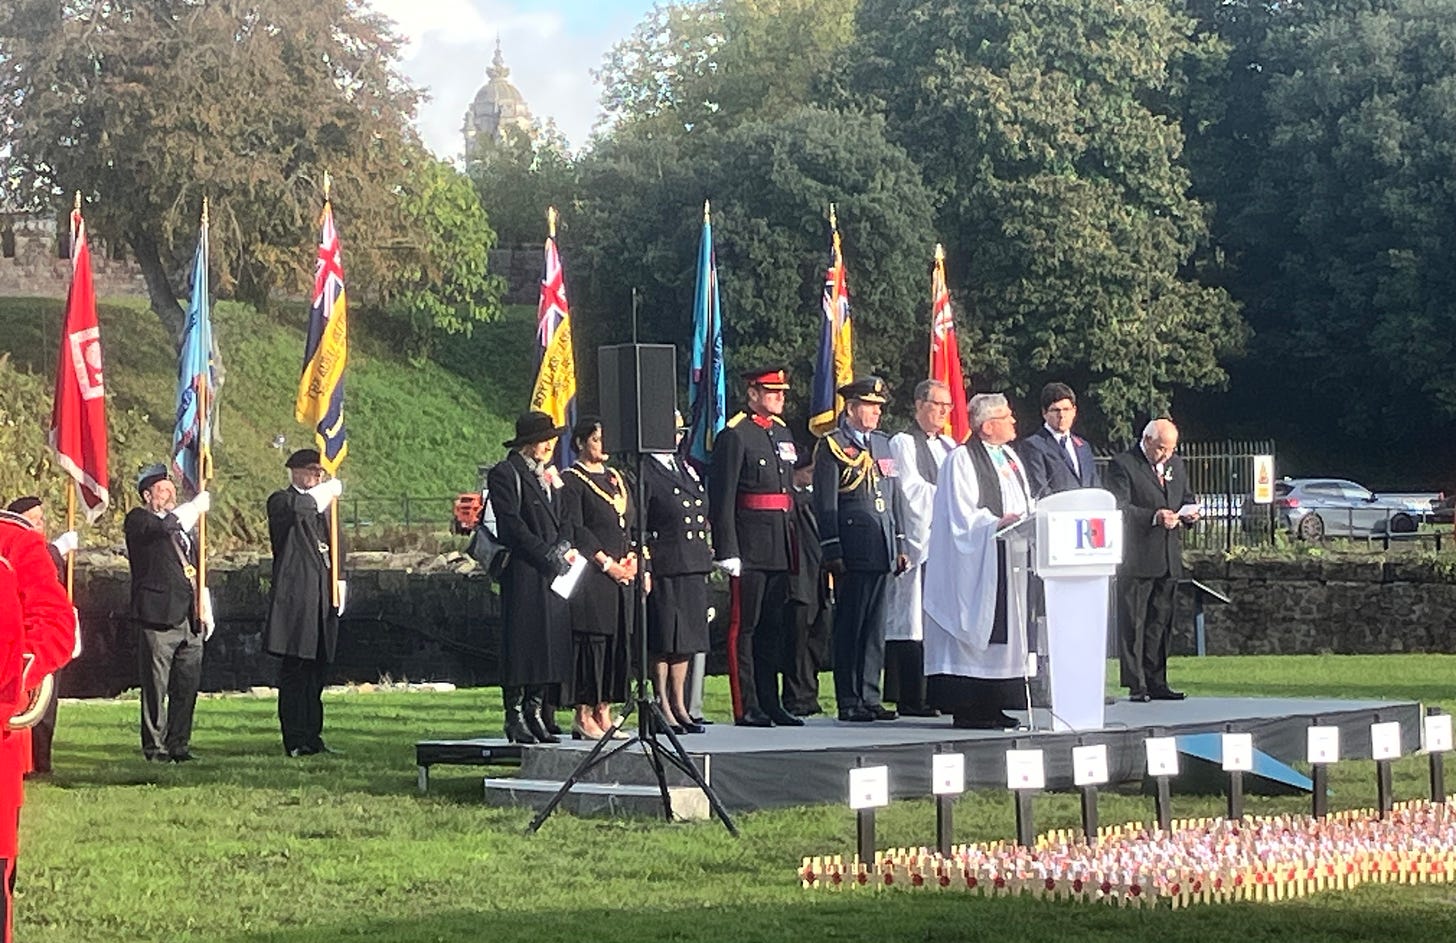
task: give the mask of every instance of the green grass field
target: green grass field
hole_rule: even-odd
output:
[[[273,701],[238,696],[200,702],[194,743],[200,762],[172,768],[143,763],[137,745],[135,700],[63,704],[52,779],[31,784],[22,830],[16,938],[31,943],[86,943],[116,940],[303,943],[307,941],[563,941],[1044,940],[1169,941],[1441,940],[1456,932],[1456,888],[1379,886],[1278,904],[1236,904],[1181,911],[1129,911],[1073,904],[923,893],[802,891],[794,877],[802,854],[852,852],[855,817],[840,803],[739,815],[742,837],[734,841],[718,825],[553,817],[534,837],[523,834],[529,812],[486,808],[479,802],[480,768],[436,767],[429,797],[416,795],[412,744],[427,737],[463,737],[498,732],[502,718],[494,689],[441,694],[340,694],[327,698],[327,737],[347,754],[292,760],[281,755]],[[1197,695],[1385,697],[1454,704],[1456,655],[1181,658],[1171,666],[1171,681]],[[984,840],[1014,835],[1013,806],[1004,792],[963,796],[957,808],[958,840]],[[879,815],[880,847],[933,842],[932,802],[900,801]],[[1334,808],[1374,804],[1374,764],[1351,761],[1333,770]],[[1073,827],[1078,819],[1075,796],[1050,794],[1036,800],[1038,827]],[[1151,801],[1139,796],[1105,795],[1101,811],[1104,824],[1152,818]],[[1425,760],[1412,757],[1397,763],[1397,796],[1419,798],[1425,788]],[[1217,797],[1178,797],[1176,815],[1218,814]],[[1250,798],[1250,812],[1302,811],[1308,800]],[[710,683],[709,713],[722,721],[728,708],[725,682]]]

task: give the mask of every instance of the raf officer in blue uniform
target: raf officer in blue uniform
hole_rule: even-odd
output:
[[[888,436],[878,430],[881,410],[889,393],[884,379],[870,376],[841,387],[837,392],[847,401],[838,427],[819,442],[814,461],[814,506],[820,532],[824,568],[834,582],[836,601],[832,640],[837,708],[840,721],[861,722],[896,719],[897,714],[881,704],[880,678],[884,659],[885,607],[889,575],[908,569],[894,462]]]

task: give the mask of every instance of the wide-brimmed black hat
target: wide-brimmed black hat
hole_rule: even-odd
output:
[[[158,463],[143,467],[138,474],[137,485],[138,494],[142,494],[149,490],[155,483],[169,477],[166,466]]]
[[[321,466],[321,459],[319,450],[311,448],[295,450],[286,460],[284,467],[288,469],[300,469],[315,466]]]
[[[559,437],[568,431],[565,426],[556,426],[550,415],[540,411],[533,410],[522,414],[517,419],[515,425],[515,437],[502,443],[506,448],[514,448]]]
[[[838,388],[837,393],[846,399],[853,399],[872,404],[886,404],[888,400],[888,386],[884,380],[877,376],[866,376]]]

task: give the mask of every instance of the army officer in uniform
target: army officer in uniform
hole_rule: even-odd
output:
[[[797,450],[782,416],[789,383],[786,367],[777,366],[747,371],[741,375],[747,383],[747,408],[733,416],[717,437],[711,458],[708,488],[715,560],[729,574],[732,603],[729,631],[729,675],[736,723],[742,726],[802,726],[804,721],[785,710],[779,698],[778,677],[783,668],[784,633],[791,571],[795,566],[792,483]]]
[[[878,430],[881,408],[887,401],[887,386],[881,378],[870,376],[845,385],[837,391],[847,401],[838,427],[818,443],[814,468],[814,500],[825,569],[835,581],[836,601],[832,639],[837,708],[840,721],[861,722],[896,719],[896,713],[882,706],[880,680],[884,660],[885,606],[889,574],[904,572],[909,566],[899,514],[896,474],[888,436]]]

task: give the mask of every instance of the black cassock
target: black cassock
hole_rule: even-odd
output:
[[[319,512],[315,498],[292,487],[271,494],[267,503],[270,538],[273,553],[272,582],[265,638],[265,651],[282,659],[278,680],[280,725],[285,753],[316,753],[325,749],[321,735],[323,723],[322,690],[337,647],[338,615],[332,600],[332,582],[330,542],[330,516],[336,512],[336,500],[326,513]]]

